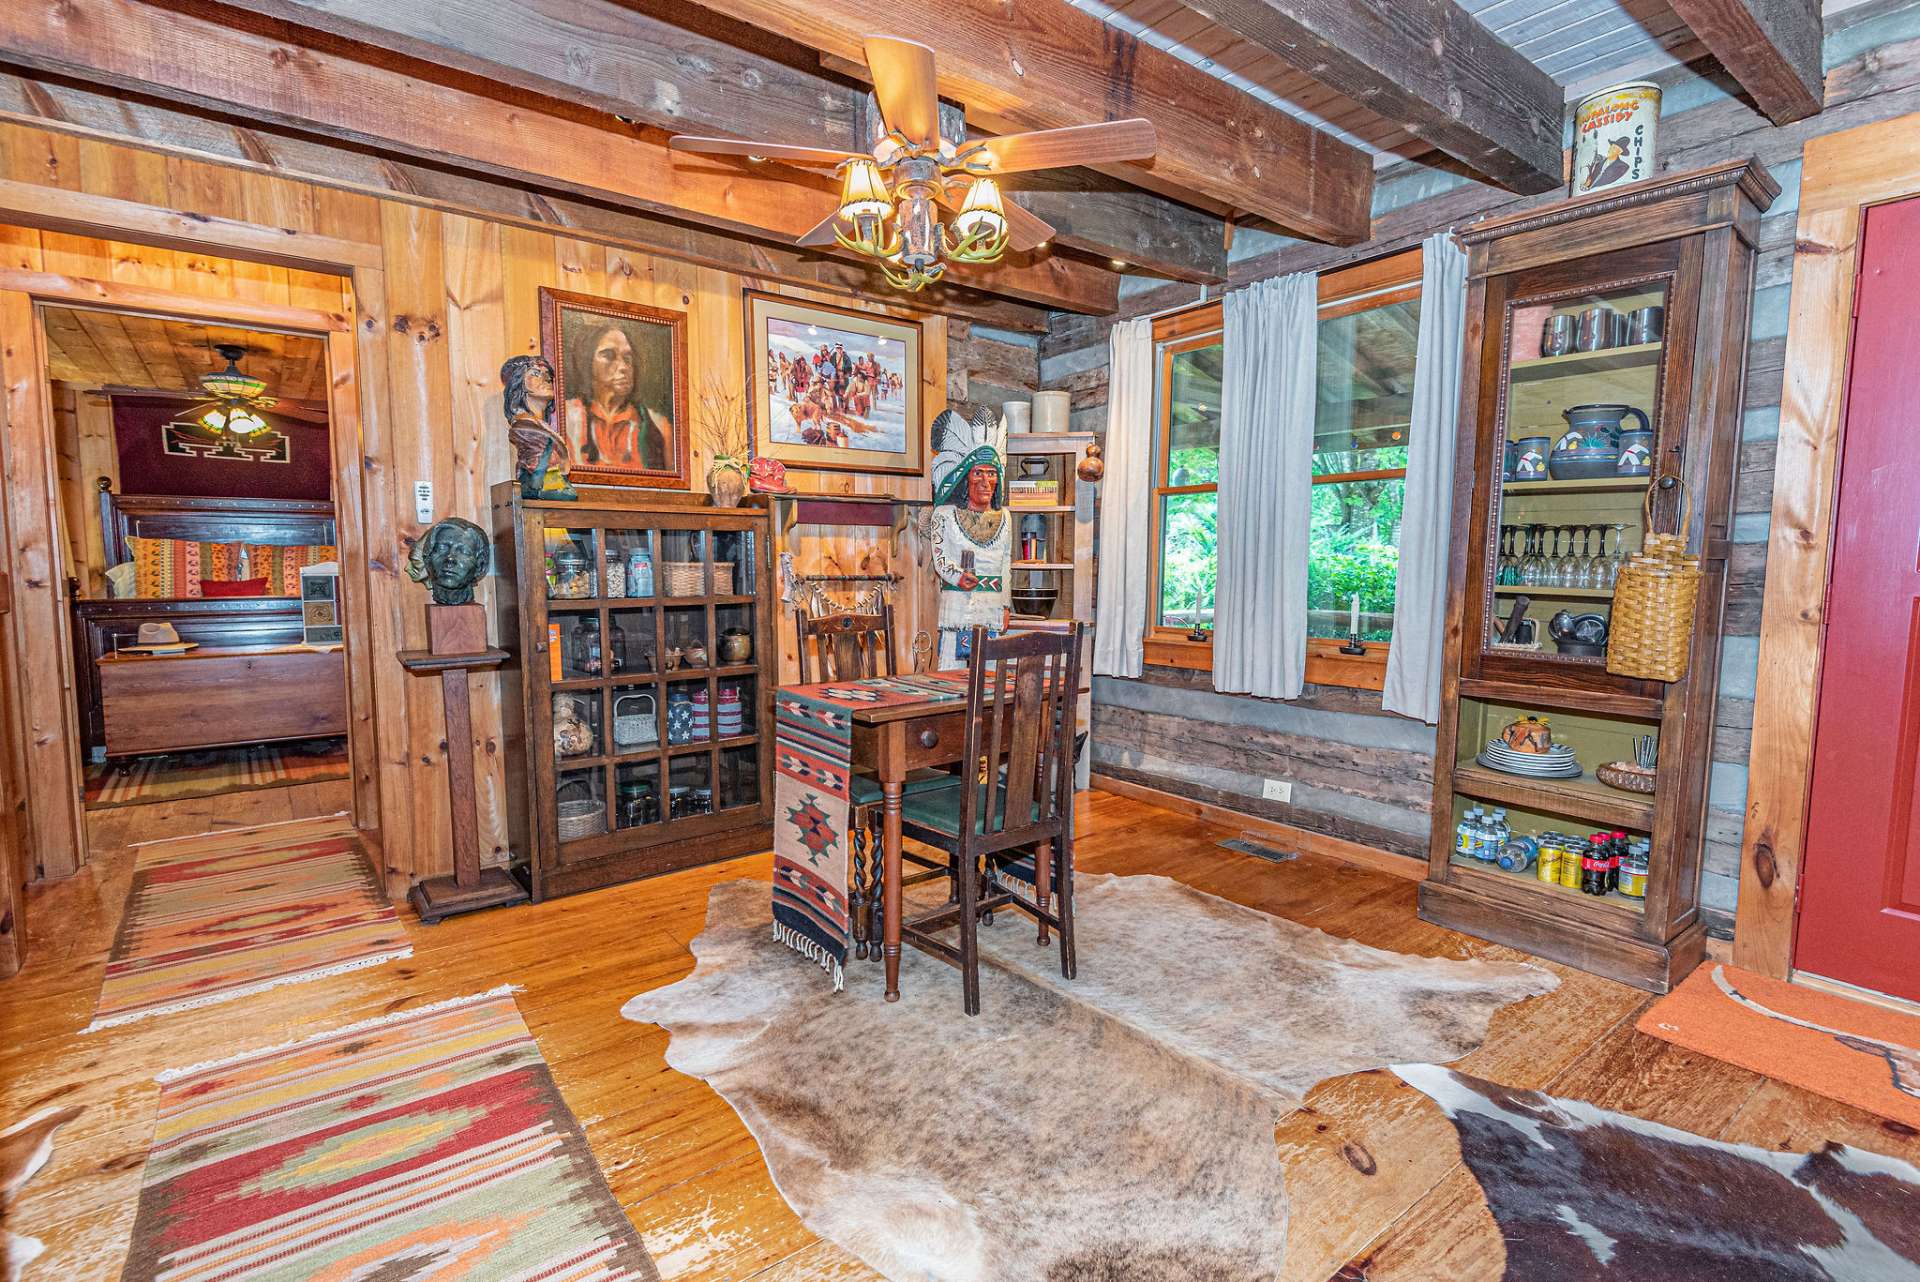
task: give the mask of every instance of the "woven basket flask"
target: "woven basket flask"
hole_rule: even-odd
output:
[[[1643,501],[1647,530],[1643,551],[1629,558],[1618,575],[1614,591],[1606,667],[1613,674],[1671,682],[1684,678],[1688,669],[1692,634],[1701,579],[1699,559],[1685,554],[1690,501],[1682,484],[1682,505],[1676,534],[1652,533],[1652,485]]]

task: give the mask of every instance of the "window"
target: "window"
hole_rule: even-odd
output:
[[[1323,275],[1319,281],[1318,380],[1308,581],[1308,682],[1380,688],[1391,631],[1419,311],[1420,256],[1418,249]],[[1153,482],[1154,582],[1148,662],[1210,668],[1216,561],[1217,497],[1222,358],[1221,309],[1217,303],[1156,320],[1158,431]],[[1340,655],[1356,593],[1366,657]]]

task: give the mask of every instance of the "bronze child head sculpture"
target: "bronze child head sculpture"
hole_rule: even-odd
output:
[[[473,586],[487,571],[489,539],[486,532],[474,523],[458,517],[450,517],[437,522],[415,543],[407,563],[407,574],[412,580],[429,584],[434,602],[439,605],[461,605],[471,603],[474,596]]]

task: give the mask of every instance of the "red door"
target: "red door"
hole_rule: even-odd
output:
[[[1831,568],[1795,966],[1802,970],[1901,997],[1920,1000],[1920,679],[1920,381],[1920,197],[1870,209],[1865,224]]]

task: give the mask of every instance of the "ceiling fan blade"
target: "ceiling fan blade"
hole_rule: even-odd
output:
[[[980,147],[988,156],[988,173],[1002,174],[1065,166],[1080,166],[1149,158],[1157,151],[1157,134],[1150,120],[1135,118],[1123,120],[980,139],[970,142],[967,148]]]
[[[825,246],[837,243],[835,230],[839,217],[837,207],[833,212],[829,213],[826,218],[796,239],[796,244],[803,246]]]
[[[744,156],[785,161],[793,164],[834,166],[851,159],[870,158],[843,151],[732,139],[681,135],[670,138],[669,147],[673,150],[706,154]]]
[[[869,36],[862,42],[881,114],[888,127],[918,146],[934,146],[939,142],[938,109],[934,52],[923,44],[890,37]]]
[[[1023,252],[1037,247],[1049,241],[1056,232],[1052,226],[1011,199],[1004,199],[1003,208],[1008,223],[1009,245],[1013,250]]]

